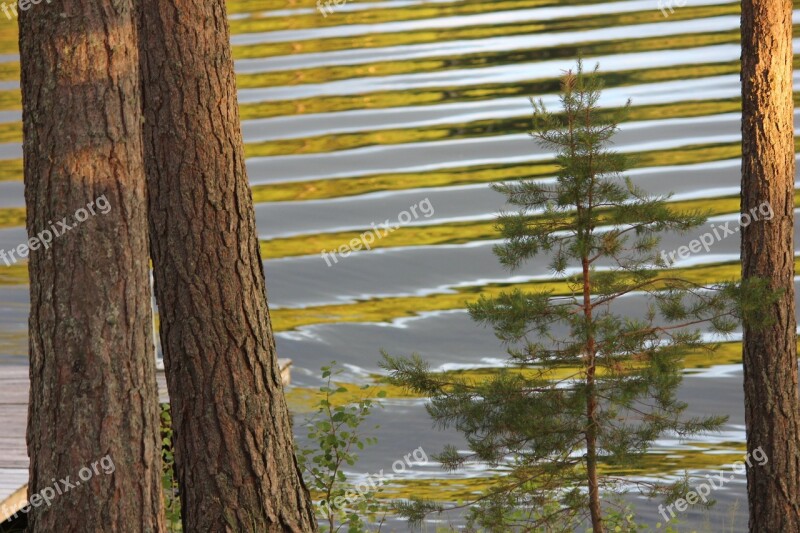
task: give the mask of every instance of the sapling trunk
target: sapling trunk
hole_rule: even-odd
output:
[[[588,256],[584,255],[582,261],[584,317],[586,322],[587,337],[585,354],[586,368],[586,453],[587,479],[589,490],[589,507],[593,531],[595,533],[603,533],[603,526],[597,470],[597,433],[595,415],[597,404],[595,389],[596,358],[594,337],[592,327],[591,281]]]

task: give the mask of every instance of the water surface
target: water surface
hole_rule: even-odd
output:
[[[346,365],[346,380],[367,383],[376,372],[381,347],[401,355],[419,351],[440,370],[497,365],[504,354],[491,332],[472,324],[462,307],[487,286],[536,281],[550,274],[539,260],[512,275],[499,267],[491,253],[493,216],[503,208],[503,199],[487,188],[492,181],[552,176],[551,156],[528,138],[530,95],[555,105],[559,76],[580,52],[590,65],[599,60],[608,87],[602,105],[616,108],[632,97],[634,107],[618,138],[617,149],[637,155],[638,165],[630,174],[635,182],[656,193],[676,192],[675,199],[713,207],[717,221],[731,220],[738,209],[739,161],[738,1],[692,0],[665,18],[654,1],[444,0],[349,1],[324,17],[311,1],[249,0],[229,3],[248,162],[280,355],[294,359],[292,405],[301,414],[303,388],[319,386],[318,367],[334,359]],[[664,437],[643,470],[630,475],[666,479],[688,469],[700,475],[732,464],[744,451],[742,374],[735,357],[692,362],[680,394],[694,412],[731,415],[723,433],[683,443]],[[16,28],[0,19],[0,248],[9,249],[24,241]],[[448,442],[463,445],[458,435],[433,430],[419,399],[392,399],[380,413],[379,445],[367,450],[353,474],[379,472],[421,445],[431,455]],[[28,300],[24,269],[0,266],[0,363],[25,365]],[[445,498],[468,497],[490,473],[475,465],[465,473],[446,474],[431,463],[410,469],[391,486],[394,495],[423,494]],[[719,503],[710,511],[683,514],[691,524],[744,532],[747,524],[744,479],[736,479],[714,494]],[[376,249],[359,251],[330,265],[319,255],[427,200],[435,211],[380,239]],[[738,261],[738,237],[732,237],[676,266],[703,268]],[[640,520],[653,526],[659,519],[656,502],[636,502]],[[667,236],[663,247],[670,251],[694,237]],[[404,531],[404,523],[390,518],[390,529]],[[636,313],[635,297],[623,305]]]

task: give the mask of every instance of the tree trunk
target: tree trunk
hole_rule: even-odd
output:
[[[316,529],[313,509],[294,456],[290,418],[283,394],[266,299],[265,285],[250,189],[246,174],[224,0],[144,0],[141,9],[141,64],[145,116],[144,141],[150,200],[150,221],[156,293],[161,319],[161,332],[176,441],[176,459],[185,531],[293,531],[307,533]]]
[[[597,401],[595,388],[596,358],[595,340],[592,331],[593,315],[591,300],[591,283],[588,257],[584,256],[582,262],[584,315],[587,329],[586,364],[587,403],[586,414],[586,444],[587,450],[586,455],[589,507],[593,533],[604,533],[604,528],[602,514],[597,467],[597,428],[596,419]]]
[[[745,325],[743,356],[747,447],[750,454],[761,446],[770,461],[762,467],[754,461],[747,469],[750,531],[762,533],[800,531],[800,404],[798,400],[793,242],[794,177],[795,173],[792,86],[792,2],[788,0],[744,0],[742,4],[742,92],[743,98],[742,143],[742,213],[750,213],[766,202],[772,207],[774,218],[755,220],[742,229],[742,270],[744,278],[759,277],[770,280],[772,288],[785,290],[779,301],[769,310],[776,321],[772,326],[756,331]]]
[[[154,362],[145,183],[142,155],[136,19],[131,0],[66,1],[56,4],[40,4],[19,13],[24,135],[24,173],[30,255],[30,397],[27,441],[30,458],[29,498],[34,506],[28,511],[29,531],[164,532],[157,396]]]

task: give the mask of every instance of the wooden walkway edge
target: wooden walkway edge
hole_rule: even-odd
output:
[[[27,487],[29,462],[26,443],[27,412],[29,387],[28,365],[0,365],[0,439],[0,524],[5,521],[27,505]],[[290,371],[292,363],[291,359],[278,359],[282,380],[285,386],[290,383]],[[160,402],[168,401],[165,375],[160,369],[157,373]]]

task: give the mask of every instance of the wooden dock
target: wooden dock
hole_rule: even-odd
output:
[[[12,366],[2,365],[0,369],[0,420],[2,424],[0,435],[0,523],[24,506],[27,498],[28,459],[26,445],[26,433],[29,380],[27,365]]]
[[[0,365],[0,450],[0,524],[27,504],[27,485],[29,460],[27,454],[26,439],[27,411],[29,387],[28,365]],[[282,381],[287,386],[290,381],[290,370],[292,363],[290,359],[279,359]],[[168,401],[166,382],[163,371],[158,371],[157,377],[161,402]]]

